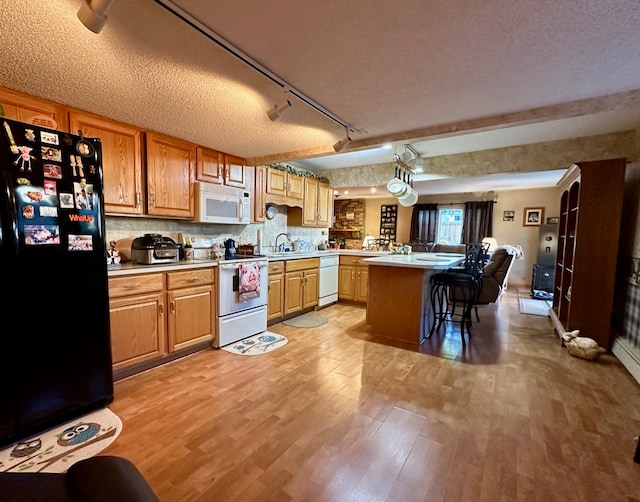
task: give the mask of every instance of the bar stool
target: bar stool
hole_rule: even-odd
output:
[[[482,266],[484,262],[484,246],[480,243],[468,243],[466,247],[465,262],[463,267],[433,274],[430,279],[431,291],[430,297],[433,316],[433,322],[430,330],[426,338],[428,338],[447,321],[460,323],[460,330],[462,345],[466,346],[464,333],[466,329],[469,338],[472,322],[471,313],[476,304],[481,287]],[[462,309],[460,314],[455,312],[458,306]]]

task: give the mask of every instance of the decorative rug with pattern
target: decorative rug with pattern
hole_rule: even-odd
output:
[[[122,422],[109,408],[103,408],[31,437],[8,446],[0,451],[0,472],[41,472],[58,473],[65,472],[72,464],[95,455],[104,449],[116,439],[122,428]]]
[[[282,324],[295,327],[306,328],[318,327],[328,322],[327,318],[311,313],[305,313],[307,314],[300,315],[284,321],[282,321]]]
[[[283,346],[287,344],[288,340],[286,337],[269,331],[265,331],[263,332],[248,338],[243,339],[234,343],[221,347],[221,349],[234,354],[245,355],[259,355],[267,353]]]

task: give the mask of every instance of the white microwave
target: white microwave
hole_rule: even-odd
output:
[[[195,187],[195,198],[196,202],[195,221],[203,223],[236,224],[250,224],[250,193],[243,189],[203,182],[196,182]]]

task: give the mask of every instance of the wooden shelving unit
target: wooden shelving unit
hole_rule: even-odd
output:
[[[553,306],[551,310],[551,317],[559,336],[568,331],[580,329],[580,336],[592,338],[609,351],[613,342],[611,319],[624,186],[626,158],[600,161],[578,163],[572,166],[557,184],[562,189],[557,254],[555,269]]]
[[[380,226],[379,237],[395,242],[396,240],[397,216],[397,205],[382,205],[380,211]]]

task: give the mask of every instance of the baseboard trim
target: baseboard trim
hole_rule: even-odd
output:
[[[612,349],[612,353],[614,354],[631,374],[638,383],[640,383],[640,353],[635,349],[625,340],[621,338],[617,338],[614,342]]]

